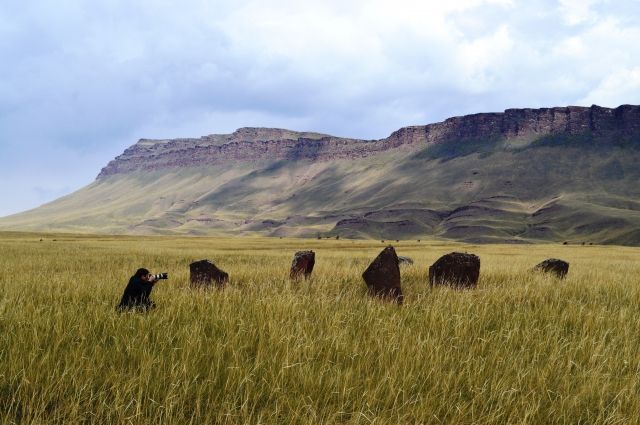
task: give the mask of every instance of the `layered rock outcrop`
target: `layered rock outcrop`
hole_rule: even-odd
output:
[[[337,159],[356,159],[378,154],[385,151],[401,149],[411,150],[431,144],[454,142],[463,143],[470,140],[535,138],[557,135],[587,135],[606,142],[609,138],[637,138],[640,134],[640,106],[624,105],[614,109],[595,106],[579,107],[574,106],[536,109],[509,109],[502,113],[483,113],[451,118],[439,123],[422,126],[405,127],[394,132],[388,138],[377,140],[364,140],[334,137],[325,134],[296,132],[280,129],[256,128],[242,128],[229,135],[212,135],[196,138],[161,140],[141,139],[101,170],[98,179],[112,175],[140,170],[159,169],[170,167],[188,167],[218,164],[230,161],[253,162],[263,160],[302,160],[326,161]]]

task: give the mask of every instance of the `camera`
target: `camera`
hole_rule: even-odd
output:
[[[151,276],[154,278],[156,279],[154,280],[168,279],[168,273],[166,272],[165,272],[157,274]]]

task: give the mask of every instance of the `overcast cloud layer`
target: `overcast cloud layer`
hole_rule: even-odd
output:
[[[106,163],[140,138],[186,137],[231,132],[241,126],[266,126],[315,131],[358,138],[382,138],[402,126],[436,122],[452,116],[510,108],[600,104],[605,107],[640,103],[640,1],[559,0],[555,1],[465,0],[456,1],[360,0],[346,2],[329,0],[295,1],[116,0],[108,1],[1,0],[0,13],[0,216],[37,206],[90,183]]]

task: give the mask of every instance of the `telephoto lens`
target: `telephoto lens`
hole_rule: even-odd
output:
[[[165,272],[158,274],[152,276],[157,280],[166,279],[168,279],[168,273],[166,272]]]

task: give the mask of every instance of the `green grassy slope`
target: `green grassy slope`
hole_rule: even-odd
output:
[[[640,167],[640,143],[595,143],[588,139],[546,139],[515,144],[497,140],[435,145],[413,152],[390,152],[362,159],[313,162],[307,160],[227,164],[197,168],[170,168],[165,170],[117,175],[99,180],[70,195],[31,211],[0,219],[0,229],[132,233],[214,234],[218,233],[261,234],[280,236],[333,236],[393,239],[437,236],[472,242],[523,242],[535,240],[606,243],[640,244]]]

